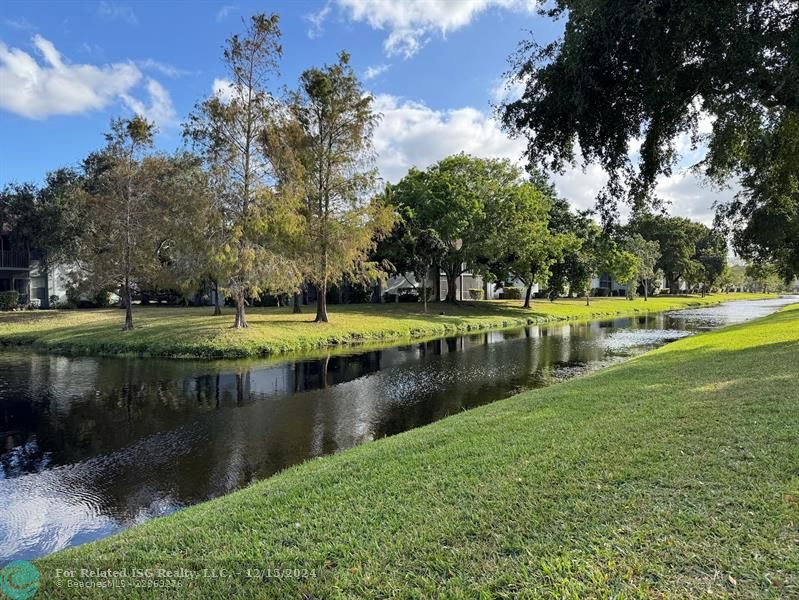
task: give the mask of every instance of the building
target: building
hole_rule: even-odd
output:
[[[487,282],[481,275],[467,271],[458,277],[455,298],[464,301],[473,299],[468,290],[477,289],[483,290],[483,299],[500,299],[504,287],[493,282]],[[416,294],[421,290],[422,286],[412,273],[394,275],[388,279],[382,293],[386,300],[398,300],[399,296],[405,294]],[[435,290],[439,289],[439,301],[444,300],[448,292],[448,285],[446,276],[443,272],[439,272],[439,279],[438,286],[435,285],[435,273],[432,269],[425,281],[425,286],[431,290],[431,301],[435,301]],[[518,281],[507,283],[507,286],[526,288],[524,284]],[[534,283],[532,293],[539,293],[539,285]]]
[[[27,245],[16,242],[8,227],[4,225],[0,240],[0,291],[18,291],[18,304],[25,306],[31,305],[43,308],[50,308],[50,296],[58,296],[60,301],[65,300],[65,279],[61,269],[48,269],[42,253],[31,249]]]
[[[21,246],[14,243],[10,230],[7,226],[3,226],[2,234],[0,234],[0,292],[7,291],[17,291],[19,295],[18,302],[22,304],[27,304],[30,298],[31,258],[29,249],[25,246]]]

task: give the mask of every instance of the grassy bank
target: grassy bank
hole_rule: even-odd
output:
[[[330,324],[313,324],[314,308],[306,306],[304,314],[296,315],[286,308],[253,308],[248,311],[249,329],[232,330],[232,313],[213,318],[209,308],[137,307],[135,311],[135,330],[124,333],[120,330],[124,314],[118,309],[0,313],[0,345],[32,346],[35,350],[69,353],[117,354],[136,354],[156,356],[231,357],[262,356],[342,344],[394,340],[411,337],[433,336],[462,331],[513,326],[568,319],[586,319],[643,312],[655,312],[718,303],[726,300],[774,297],[760,294],[720,294],[701,297],[659,297],[629,301],[623,298],[595,298],[588,307],[583,300],[536,301],[531,309],[521,309],[519,301],[498,301],[467,303],[457,306],[433,304],[426,315],[419,304],[339,305],[330,307]]]
[[[55,568],[104,568],[226,569],[229,576],[182,579],[168,597],[225,598],[379,598],[700,597],[799,597],[799,305],[763,319],[678,341],[653,352],[590,376],[497,402],[400,435],[300,465],[239,492],[136,527],[120,535],[39,560],[44,597],[153,597],[152,590],[123,588],[90,590],[68,587],[68,578],[55,576]],[[273,577],[276,569],[297,569],[285,577]]]

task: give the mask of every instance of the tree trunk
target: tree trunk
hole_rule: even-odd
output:
[[[441,297],[441,290],[440,271],[440,267],[436,264],[433,269],[434,273],[434,279],[435,301],[440,303]]]
[[[126,312],[125,317],[125,322],[123,327],[123,331],[127,331],[133,329],[133,324],[132,305],[129,281],[126,279],[124,288],[125,308]]]
[[[327,252],[326,241],[323,237],[322,247],[321,262],[322,279],[321,284],[318,288],[317,309],[317,313],[315,318],[315,322],[320,323],[327,323],[329,320],[327,309],[326,295],[328,287],[328,259]]]
[[[644,297],[645,302],[648,301],[648,280],[645,280],[643,283]]]
[[[219,291],[218,282],[214,280],[214,311],[213,315],[218,316],[222,315],[221,307],[219,300]]]
[[[298,292],[294,292],[293,297],[293,312],[294,314],[298,314],[302,312],[300,306],[300,296]]]
[[[590,293],[588,289],[586,287],[585,294],[586,306],[590,306]]]
[[[458,275],[453,271],[445,271],[447,282],[447,294],[444,302],[451,304],[458,304],[457,297],[457,285]]]
[[[235,317],[234,328],[247,328],[248,326],[246,319],[245,304],[244,296],[243,292],[239,291],[236,295],[236,312]]]
[[[329,322],[326,299],[327,287],[326,277],[318,289],[317,310],[315,322],[320,323],[325,323]]]
[[[523,308],[530,308],[530,303],[532,291],[532,287],[533,285],[532,283],[527,286]]]

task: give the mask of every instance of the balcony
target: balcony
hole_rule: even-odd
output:
[[[30,253],[26,250],[12,250],[8,251],[0,251],[0,269],[19,269],[28,270],[30,267]]]

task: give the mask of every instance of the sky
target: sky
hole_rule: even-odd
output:
[[[78,2],[3,0],[0,7],[0,183],[42,181],[47,172],[62,166],[76,166],[86,154],[101,147],[111,118],[141,113],[158,124],[157,147],[170,152],[182,147],[181,124],[196,103],[214,92],[226,75],[220,58],[226,38],[242,29],[242,19],[259,12],[279,13],[284,54],[276,86],[295,87],[303,69],[335,62],[338,52],[345,49],[382,117],[374,137],[378,168],[385,181],[396,182],[413,166],[421,168],[456,152],[521,161],[525,141],[508,137],[496,121],[493,106],[510,93],[504,84],[509,58],[520,41],[532,35],[539,43],[558,37],[564,25],[536,14],[533,0],[413,0],[175,1],[161,0]],[[714,190],[686,168],[702,156],[681,139],[686,154],[672,177],[660,179],[657,194],[671,203],[671,212],[711,224],[713,201],[727,199],[732,192]],[[556,188],[577,208],[590,208],[606,179],[600,167],[574,168],[555,178]]]

